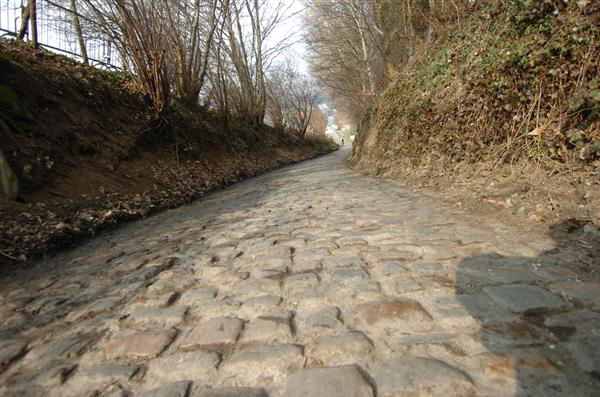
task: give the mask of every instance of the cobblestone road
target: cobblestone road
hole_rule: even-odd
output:
[[[559,261],[543,259],[554,243],[549,237],[529,235],[507,226],[472,217],[411,192],[396,183],[362,176],[344,167],[342,151],[245,181],[190,205],[118,229],[69,252],[2,279],[0,396],[201,396],[205,397],[314,396],[348,397],[357,396],[600,396],[600,285],[585,281]]]

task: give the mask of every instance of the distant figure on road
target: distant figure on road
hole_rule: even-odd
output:
[[[344,145],[344,140],[342,137],[341,142],[341,147],[345,146]]]

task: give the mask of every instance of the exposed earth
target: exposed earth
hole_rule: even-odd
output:
[[[0,269],[10,266],[26,266],[30,260],[51,251],[68,247],[125,221],[139,218],[193,201],[207,192],[284,165],[314,157],[335,149],[336,145],[323,139],[303,139],[292,133],[233,119],[225,121],[205,109],[175,103],[158,115],[125,75],[100,71],[64,57],[7,40],[0,40],[0,148],[18,179],[20,187],[18,202],[8,200],[0,187]]]
[[[366,177],[343,166],[347,149],[287,167],[215,192],[196,202],[122,227],[70,251],[5,275],[1,281],[1,395],[62,396],[366,396],[596,396],[600,386],[600,286],[590,243],[575,245],[561,225],[546,229],[541,225],[512,225],[460,209],[411,191],[398,182]]]

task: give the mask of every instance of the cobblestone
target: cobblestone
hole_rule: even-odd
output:
[[[150,362],[148,368],[146,376],[151,384],[160,384],[170,381],[199,380],[214,376],[214,372],[220,361],[218,354],[212,352],[196,351],[191,352],[178,352],[168,355],[164,355]]]
[[[191,205],[167,211],[100,236],[75,249],[3,276],[0,280],[0,396],[29,396],[280,397],[467,396],[596,397],[599,389],[600,297],[598,277],[577,273],[565,258],[551,256],[560,249],[550,237],[524,231],[489,219],[482,219],[410,191],[399,183],[361,176],[343,166],[344,151],[278,170],[213,193]]]
[[[192,349],[199,348],[220,350],[235,343],[241,331],[244,322],[236,318],[221,317],[212,319],[202,323],[185,336],[179,346],[184,349]]]
[[[585,309],[575,311],[546,317],[544,324],[547,328],[559,334],[569,333],[576,333],[576,336],[600,336],[600,313]]]
[[[325,258],[322,262],[324,268],[329,269],[344,267],[359,267],[367,264],[361,258],[357,256],[351,257],[329,257]]]
[[[240,308],[240,313],[247,318],[251,318],[264,313],[271,311],[275,309],[279,306],[282,301],[282,297],[271,295],[261,295],[263,296],[254,297],[250,298],[243,302],[242,306]]]
[[[321,261],[317,259],[306,259],[302,260],[300,259],[296,259],[292,270],[296,273],[319,271],[322,267]]]
[[[600,337],[596,336],[594,337],[585,338],[573,340],[570,344],[570,349],[578,366],[587,372],[594,374],[600,374],[600,351],[597,346],[600,342]]]
[[[361,332],[356,331],[340,334],[320,337],[313,342],[307,350],[308,364],[311,366],[339,366],[348,365],[364,361],[374,349],[372,342]]]
[[[301,321],[308,327],[315,327],[332,328],[338,325],[339,323],[340,310],[336,307],[328,307],[311,314],[307,317],[303,317]]]
[[[184,292],[184,293],[179,300],[180,303],[184,305],[199,305],[206,301],[216,297],[218,293],[218,288],[191,288]]]
[[[156,356],[164,350],[173,340],[176,334],[175,330],[151,330],[147,331],[140,331],[136,332],[126,331],[122,334],[118,334],[105,345],[105,354],[108,359],[125,358],[150,358]]]
[[[245,347],[237,351],[227,360],[222,364],[222,371],[229,377],[233,379],[237,386],[248,385],[256,387],[260,387],[260,385],[269,384],[280,382],[290,374],[300,369],[304,364],[304,359],[301,348],[293,344],[279,344],[275,345],[262,345]]]
[[[373,371],[373,376],[378,388],[378,395],[382,397],[391,397],[403,395],[418,397],[424,397],[435,395],[453,397],[466,397],[475,395],[475,391],[471,380],[461,371],[439,360],[417,357],[404,357],[393,362],[377,365]]]
[[[600,310],[600,283],[587,283],[571,281],[563,281],[549,286],[549,289],[554,292],[565,296],[572,300],[579,302],[584,306],[588,306],[593,309]]]
[[[137,324],[148,325],[156,325],[166,327],[170,327],[175,326],[182,322],[188,310],[188,306],[173,306],[175,307],[163,308],[151,308],[143,307],[135,309],[127,320]]]
[[[265,343],[281,343],[290,342],[292,339],[292,335],[290,325],[288,321],[280,318],[257,318],[250,321],[245,330],[241,342],[244,343],[260,342]]]
[[[364,378],[356,366],[347,366],[345,367],[304,369],[290,377],[287,383],[286,394],[287,397],[315,397],[319,396],[342,397],[374,397],[372,388]]]
[[[384,300],[374,301],[358,305],[354,309],[352,314],[356,322],[361,329],[383,329],[388,332],[393,331],[398,331],[406,333],[411,332],[420,332],[429,330],[433,318],[426,312],[419,302],[413,300],[399,299],[393,300]]]
[[[71,389],[82,388],[87,388],[91,386],[106,384],[128,380],[136,374],[139,368],[136,366],[123,365],[108,363],[99,365],[99,366],[81,370],[77,370],[75,374],[68,382]]]
[[[483,289],[494,301],[515,313],[519,313],[566,308],[569,304],[557,296],[537,286],[521,285],[508,285],[497,287],[487,287]]]
[[[305,290],[313,289],[318,286],[319,282],[318,278],[315,274],[311,273],[304,274],[299,274],[287,277],[285,281],[285,286],[288,292],[292,294],[296,292],[301,292]]]

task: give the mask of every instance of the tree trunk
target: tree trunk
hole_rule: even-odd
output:
[[[203,88],[205,79],[207,73],[209,58],[210,50],[216,29],[218,24],[216,18],[217,4],[216,0],[211,6],[212,14],[211,27],[208,38],[205,44],[204,53],[204,57],[202,63],[198,86],[199,86],[200,90]]]
[[[21,25],[18,33],[17,38],[18,41],[22,41],[24,37],[28,30],[29,21],[30,17],[30,8],[29,3],[25,8],[22,16]]]
[[[80,47],[82,58],[84,64],[89,65],[88,57],[84,39],[83,36],[81,27],[79,17],[77,10],[76,0],[70,0],[71,7],[73,23],[78,39]]]
[[[37,0],[29,0],[30,10],[31,38],[34,48],[38,48],[39,47],[38,43],[37,26],[37,3],[36,5]]]
[[[360,4],[356,4],[352,2],[350,5],[352,11],[352,15],[358,32],[360,37],[362,54],[362,61],[364,65],[365,71],[366,84],[363,85],[363,94],[368,93],[369,96],[373,95],[375,91],[374,79],[366,38],[366,32],[363,23],[364,16],[362,10],[359,11]]]
[[[254,0],[256,16],[255,22],[256,50],[256,60],[258,93],[258,97],[257,99],[259,107],[257,117],[258,125],[263,124],[265,115],[266,101],[266,94],[263,59],[263,49],[262,34],[259,4],[258,0]]]

